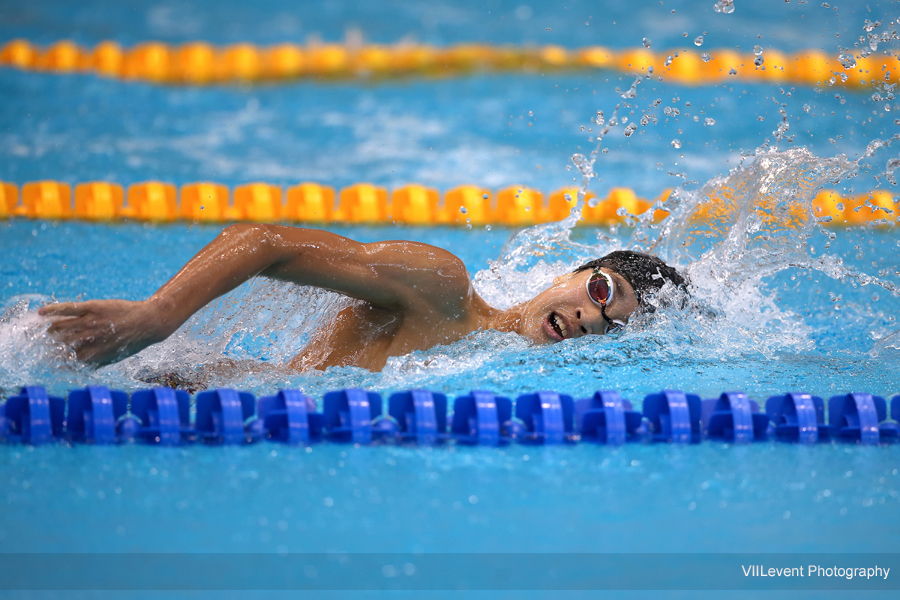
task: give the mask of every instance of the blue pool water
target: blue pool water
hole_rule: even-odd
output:
[[[500,307],[519,301],[586,259],[630,244],[655,251],[691,274],[696,302],[684,311],[668,311],[619,337],[574,340],[551,347],[534,347],[513,335],[482,332],[458,343],[392,359],[380,374],[348,367],[301,375],[277,368],[341,302],[333,296],[258,280],[201,312],[172,339],[122,363],[95,372],[72,363],[48,340],[32,310],[44,301],[84,298],[147,298],[222,227],[0,220],[0,395],[7,396],[24,383],[41,383],[57,394],[93,382],[133,392],[151,375],[168,372],[260,393],[294,385],[317,397],[334,388],[359,386],[385,393],[419,386],[455,395],[480,387],[510,395],[548,388],[583,398],[598,389],[618,389],[638,406],[645,393],[676,387],[708,397],[740,388],[756,399],[801,388],[825,397],[858,389],[888,397],[900,392],[900,297],[900,234],[896,229],[755,228],[731,214],[712,238],[688,214],[716,190],[744,182],[753,193],[736,194],[738,208],[753,208],[761,195],[780,194],[808,208],[812,192],[800,190],[799,179],[842,190],[897,189],[880,176],[896,145],[855,164],[871,141],[894,136],[900,103],[873,100],[870,91],[743,83],[691,88],[645,78],[622,115],[634,121],[658,98],[657,121],[627,138],[615,129],[602,144],[590,189],[602,197],[610,187],[629,186],[648,198],[686,181],[670,229],[502,228],[329,227],[358,240],[414,239],[446,248],[462,257],[481,294]],[[895,552],[900,534],[898,447],[759,445],[745,448],[705,442],[698,446],[446,448],[317,446],[309,450],[265,444],[238,448],[0,446],[0,552]],[[309,179],[340,187],[361,180],[391,187],[415,181],[444,189],[466,182],[497,188],[520,183],[549,191],[581,180],[569,157],[594,149],[590,120],[599,109],[610,116],[633,77],[612,72],[475,75],[452,79],[175,88],[0,69],[0,180],[20,183],[49,177],[65,181],[216,181],[232,186],[260,179],[285,186]],[[633,47],[650,37],[654,50],[684,47],[705,32],[704,49],[761,46],[789,52],[814,46],[834,55],[862,34],[864,21],[899,17],[895,3],[739,3],[733,15],[714,13],[711,0],[630,6],[625,3],[430,2],[426,3],[269,2],[174,3],[3,3],[0,42],[22,36],[43,44],[69,37],[80,43],[208,40],[214,43],[339,40],[352,28],[369,41],[389,43],[405,37],[439,45],[468,41]],[[740,161],[773,137],[785,109],[794,139],[778,144],[779,153]],[[274,365],[269,371],[208,372],[222,356]]]

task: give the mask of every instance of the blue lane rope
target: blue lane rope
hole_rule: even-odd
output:
[[[812,444],[839,440],[871,445],[900,441],[900,394],[890,400],[866,393],[852,393],[829,398],[826,424],[825,400],[806,393],[790,393],[767,398],[765,412],[742,392],[725,392],[718,398],[703,400],[697,395],[671,389],[645,396],[641,414],[615,390],[597,391],[591,398],[577,399],[550,390],[520,395],[515,401],[481,390],[457,397],[448,417],[448,396],[423,389],[393,393],[388,400],[388,414],[384,414],[381,394],[359,389],[347,389],[326,393],[319,413],[313,399],[297,390],[280,390],[276,395],[257,398],[252,394],[224,388],[199,393],[195,400],[196,415],[191,422],[191,398],[186,392],[165,387],[136,391],[131,395],[96,385],[69,392],[68,399],[50,396],[43,386],[27,386],[0,405],[0,441],[38,445],[57,440],[100,445],[131,442],[165,445],[196,443],[235,445],[267,440],[299,446],[325,440],[363,445],[375,442],[412,443],[428,446],[449,442],[495,446],[513,442],[550,445],[580,442],[619,445],[629,442],[696,444],[705,439],[741,444],[771,440]]]

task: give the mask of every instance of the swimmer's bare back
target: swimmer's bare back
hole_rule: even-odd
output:
[[[329,232],[276,225],[239,224],[230,226],[190,260],[178,273],[146,301],[104,300],[53,304],[42,307],[39,312],[53,321],[48,332],[72,348],[79,360],[100,366],[116,362],[168,337],[204,305],[257,275],[330,290],[362,301],[342,311],[332,323],[320,329],[306,349],[290,363],[299,370],[348,364],[379,371],[390,357],[455,341],[475,330],[485,328],[513,329],[503,311],[492,308],[476,294],[463,263],[449,252],[426,244],[404,241],[392,241],[363,244]]]

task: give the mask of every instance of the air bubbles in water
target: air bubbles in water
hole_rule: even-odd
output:
[[[673,56],[669,55],[668,55],[665,60],[663,65],[667,67],[670,66],[673,60]]]
[[[489,198],[489,194],[486,193],[482,195],[482,197],[484,200],[488,200]]]
[[[682,147],[682,142],[678,139],[673,139],[671,142],[672,147],[679,149]]]
[[[704,62],[708,62],[711,60],[711,56],[708,52],[705,52],[701,53],[701,58]]]
[[[710,126],[716,125],[715,124],[715,120],[712,118],[706,118],[705,121],[705,125]]]
[[[802,107],[803,111],[807,113],[809,113],[811,109],[811,108],[809,104],[804,104]]]
[[[694,42],[695,46],[699,47],[703,45],[704,39],[702,35],[695,37]]]
[[[737,73],[736,69],[732,68],[729,72],[729,75],[736,75]]]
[[[467,208],[463,206],[461,206],[459,210],[459,212],[463,214],[467,214]]]
[[[623,132],[626,137],[630,137],[636,130],[638,127],[637,123],[632,122],[625,127]]]
[[[652,43],[651,40],[645,37],[642,41],[645,48],[650,48]]]
[[[594,120],[597,125],[603,125],[605,122],[604,114],[602,110],[598,110],[596,114],[596,116]]]
[[[734,12],[734,0],[717,0],[717,1],[713,8],[717,12],[726,14],[730,14]]]

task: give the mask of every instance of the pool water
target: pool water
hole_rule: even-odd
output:
[[[438,245],[461,256],[483,297],[501,308],[523,300],[581,262],[623,246],[654,251],[691,275],[691,302],[636,323],[621,335],[536,347],[511,334],[480,332],[454,344],[395,358],[378,374],[350,367],[297,375],[279,368],[343,302],[332,294],[255,280],[204,309],[171,339],[117,365],[94,371],[73,363],[44,333],[34,308],[52,299],[146,298],[221,230],[221,226],[0,220],[0,397],[35,382],[58,394],[92,383],[133,392],[155,375],[171,372],[260,394],[295,386],[316,397],[336,388],[363,387],[383,393],[421,387],[455,396],[479,387],[512,396],[546,388],[584,398],[599,389],[616,389],[638,406],[645,394],[675,387],[708,398],[738,388],[762,403],[769,395],[804,390],[824,397],[860,390],[888,397],[900,392],[900,233],[896,227],[824,228],[809,220],[796,229],[752,217],[768,197],[808,210],[817,186],[852,194],[877,188],[898,192],[882,174],[896,145],[862,158],[869,143],[894,136],[900,103],[873,99],[872,91],[733,83],[692,88],[644,78],[633,100],[621,96],[634,77],[614,72],[487,74],[440,80],[297,82],[276,85],[181,88],[0,69],[0,180],[20,183],[46,178],[68,181],[216,181],[232,186],[260,179],[283,186],[310,179],[339,187],[363,180],[390,187],[415,182],[446,189],[460,184],[527,185],[548,191],[582,181],[570,158],[596,148],[596,111],[637,119],[648,110],[659,120],[626,137],[616,128],[601,143],[589,189],[602,197],[611,187],[628,186],[649,199],[676,185],[670,221],[609,229],[548,225],[523,231],[505,228],[328,227],[359,241],[410,239]],[[707,442],[689,447],[658,445],[481,448],[317,445],[309,449],[267,444],[235,448],[184,447],[0,446],[0,552],[552,552],[860,552],[895,552],[900,529],[899,448],[830,444],[810,447],[773,443],[742,447]],[[273,43],[316,36],[334,42],[354,28],[368,41],[391,43],[407,36],[435,45],[472,41],[634,47],[646,36],[655,50],[685,47],[703,33],[705,49],[757,45],[787,52],[812,47],[834,54],[863,34],[864,20],[897,18],[895,3],[740,3],[731,16],[713,12],[713,0],[632,7],[626,4],[489,2],[295,3],[172,3],[35,2],[5,7],[0,42],[22,36],[42,44],[68,37],[88,46],[108,37],[127,45],[147,40]],[[692,218],[717,190],[736,189],[732,209],[713,225]],[[209,372],[222,356],[272,367]],[[793,138],[775,139],[784,109]]]

